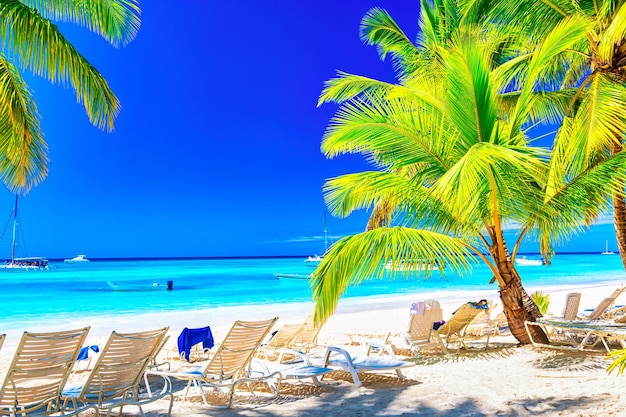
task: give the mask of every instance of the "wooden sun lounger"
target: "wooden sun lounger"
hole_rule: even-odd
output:
[[[149,370],[145,372],[144,379],[149,396],[153,395],[148,376],[153,375],[161,376],[167,381],[165,388],[171,385],[171,378],[187,381],[187,385],[183,395],[183,401],[186,400],[189,389],[192,385],[197,388],[205,406],[227,408],[231,407],[236,388],[241,384],[246,384],[253,394],[251,382],[266,382],[274,396],[278,395],[280,387],[280,373],[255,377],[250,377],[250,364],[260,345],[278,318],[276,317],[268,320],[256,321],[236,321],[205,367],[197,367],[189,366],[170,371],[163,371]],[[227,389],[229,393],[226,405],[222,406],[211,405],[207,400],[203,387],[209,387],[217,389]]]

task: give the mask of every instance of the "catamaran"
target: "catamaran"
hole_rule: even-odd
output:
[[[606,240],[605,251],[600,253],[603,255],[613,255],[616,253],[614,252],[609,250],[609,247],[608,240]]]
[[[323,255],[313,255],[304,260],[305,263],[310,266],[315,267],[323,260]],[[328,250],[328,234],[326,217],[326,213],[324,213],[324,239],[325,247],[324,253],[325,255]]]
[[[17,238],[19,225],[18,218],[18,196],[16,193],[14,208],[5,228],[0,237],[1,242],[12,216],[13,220],[11,259],[4,262],[4,264],[0,263],[0,269],[21,270],[46,270],[49,268],[48,264],[48,260],[42,257],[16,257]]]

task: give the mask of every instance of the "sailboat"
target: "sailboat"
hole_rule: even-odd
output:
[[[606,242],[605,251],[600,253],[603,255],[614,255],[615,253],[609,250],[608,241],[607,239]]]
[[[322,261],[324,255],[317,255],[313,255],[304,260],[305,263],[310,266],[315,267]],[[326,213],[324,213],[324,239],[325,247],[324,254],[328,251],[328,233],[327,226]]]
[[[48,270],[48,260],[42,257],[22,257],[20,258],[16,257],[16,253],[18,229],[18,194],[15,197],[15,203],[12,215],[13,219],[12,241],[11,250],[11,260],[6,260],[4,264],[0,264],[0,269],[15,270]],[[0,237],[0,242],[4,236],[4,231],[6,231],[6,225],[5,229]]]

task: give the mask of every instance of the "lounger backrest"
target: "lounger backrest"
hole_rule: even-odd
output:
[[[0,350],[2,346],[6,336],[7,335],[3,334],[1,335],[0,336]]]
[[[322,326],[316,326],[314,320],[314,316],[312,315],[307,316],[303,325],[301,329],[294,339],[293,338],[292,347],[306,352],[307,352],[312,348],[316,346],[318,336]]]
[[[566,295],[566,300],[564,308],[563,317],[564,320],[576,320],[578,312],[581,297],[581,293],[570,293]]]
[[[162,342],[169,328],[165,327],[160,329],[133,333],[124,333],[112,332],[108,340],[81,391],[77,398],[93,402],[97,401],[99,405],[109,400],[118,399],[124,395],[137,395],[138,387],[146,367],[152,362],[162,347]]]
[[[272,319],[263,321],[236,321],[226,336],[213,355],[204,371],[203,376],[207,378],[217,379],[221,382],[242,376],[247,372],[247,368],[260,345],[262,341],[267,335],[278,318],[278,316]]]
[[[476,316],[486,310],[483,308],[479,308],[473,307],[470,303],[466,303],[459,308],[446,323],[445,323],[437,330],[440,335],[447,337],[461,335],[468,325],[473,321]]]
[[[89,327],[79,329],[67,331],[44,333],[24,333],[18,346],[14,357],[8,369],[0,394],[0,414],[4,415],[4,410],[13,410],[18,415],[28,416],[30,412],[41,407],[49,407],[52,413],[59,405],[61,391],[69,376],[74,363],[89,331]]]
[[[439,302],[435,300],[426,300],[424,303],[424,309],[423,314],[411,313],[408,326],[407,333],[412,341],[414,342],[422,340],[429,340],[434,323],[442,321],[443,315]]]
[[[588,319],[591,320],[596,320],[600,318],[612,305],[615,301],[615,298],[610,297],[602,300],[589,316]]]
[[[284,324],[268,342],[265,346],[266,349],[273,349],[275,350],[283,348],[291,347],[295,339],[299,334],[302,330],[303,326],[302,324]]]

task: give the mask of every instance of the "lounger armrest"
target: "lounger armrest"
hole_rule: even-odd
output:
[[[366,356],[370,356],[373,347],[374,348],[379,350],[382,352],[387,352],[391,359],[396,359],[392,346],[379,341],[368,341],[366,347]]]
[[[174,376],[173,374],[166,371],[158,371],[146,370],[143,375],[146,388],[149,397],[161,397],[167,394],[172,392],[172,384],[171,380],[168,376]],[[157,376],[162,379],[162,388],[159,394],[153,394],[151,386],[148,378],[150,375]]]
[[[283,363],[284,356],[286,355],[290,355],[298,357],[306,366],[311,366],[311,362],[309,357],[304,353],[295,349],[281,348],[279,351],[278,363]]]
[[[324,357],[324,367],[327,367],[330,361],[330,357],[334,354],[337,354],[343,356],[350,367],[354,367],[351,355],[345,350],[341,348],[333,346],[329,346],[326,350]]]

